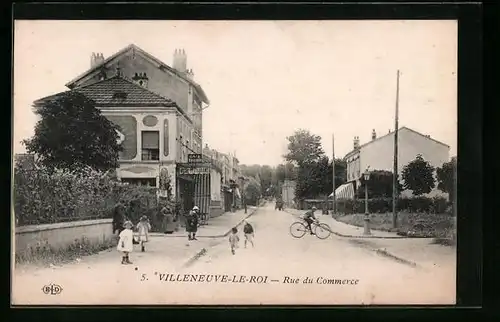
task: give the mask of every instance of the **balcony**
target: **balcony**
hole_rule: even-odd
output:
[[[141,155],[142,162],[143,161],[159,161],[159,149],[143,149]]]

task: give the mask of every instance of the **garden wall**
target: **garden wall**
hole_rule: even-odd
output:
[[[49,248],[53,251],[68,249],[72,244],[77,244],[84,240],[91,245],[100,245],[109,243],[113,239],[112,224],[112,219],[99,219],[95,220],[89,220],[50,224],[34,225],[15,227],[15,252],[16,256],[21,256],[25,253],[35,253],[45,248]]]

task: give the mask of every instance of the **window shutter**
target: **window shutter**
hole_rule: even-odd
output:
[[[155,132],[149,131],[147,132],[142,132],[142,148],[145,149],[159,149],[159,132]]]

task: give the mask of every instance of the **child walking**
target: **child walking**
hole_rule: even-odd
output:
[[[149,231],[151,230],[151,226],[149,222],[149,220],[147,216],[142,216],[139,223],[137,224],[137,228],[139,236],[139,242],[141,246],[141,251],[145,253],[145,243],[147,243],[149,239]]]
[[[122,252],[123,254],[122,260],[121,264],[132,264],[132,263],[129,258],[129,253],[133,251],[133,233],[132,229],[133,225],[131,221],[127,221],[123,224],[125,229],[120,232],[119,237],[119,241],[117,246],[117,250]]]
[[[254,230],[251,224],[246,221],[245,222],[244,228],[243,230],[245,235],[244,248],[248,247],[247,246],[247,242],[249,242],[253,245],[251,246],[254,247],[254,241],[253,243],[254,234]]]
[[[235,253],[235,249],[238,248],[239,238],[238,234],[237,236],[238,231],[236,227],[233,227],[231,233],[229,237],[229,241],[231,249],[231,251],[234,256]]]

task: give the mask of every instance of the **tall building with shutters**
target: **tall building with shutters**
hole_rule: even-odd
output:
[[[89,69],[66,84],[69,89],[83,94],[94,101],[97,108],[111,121],[119,126],[119,139],[124,151],[120,153],[118,176],[122,181],[132,184],[145,185],[159,188],[159,193],[163,195],[167,192],[165,184],[170,177],[172,197],[182,202],[186,211],[195,204],[208,203],[204,209],[208,209],[210,202],[210,182],[196,182],[197,173],[179,172],[182,164],[188,164],[189,154],[202,154],[203,121],[203,110],[209,105],[209,100],[201,86],[194,81],[193,71],[187,68],[187,56],[184,50],[176,49],[173,55],[173,63],[171,67],[132,43],[106,59],[101,53],[92,53]],[[35,105],[59,95],[59,93],[36,101]]]

